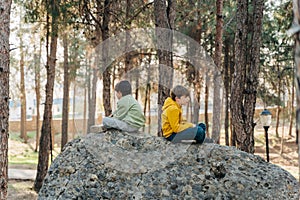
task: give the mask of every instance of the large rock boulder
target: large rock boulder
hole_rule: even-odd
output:
[[[276,165],[265,162],[261,157],[246,153],[238,150],[233,147],[222,146],[214,144],[173,144],[157,137],[140,135],[131,135],[116,131],[106,133],[90,134],[85,137],[76,139],[68,143],[61,154],[52,163],[39,194],[39,199],[79,199],[83,200],[90,199],[244,199],[251,199],[255,200],[262,199],[299,199],[299,186],[297,180],[289,173]]]

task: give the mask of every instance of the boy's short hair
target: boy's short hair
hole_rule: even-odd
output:
[[[122,96],[125,96],[129,94],[132,94],[132,90],[131,85],[129,82],[130,81],[124,80],[122,81],[121,81],[115,85],[115,91],[123,93],[122,94]]]
[[[175,98],[177,97],[180,98],[183,96],[185,96],[189,97],[190,93],[188,89],[183,86],[179,85],[175,86],[172,90],[171,88],[170,94],[170,96],[175,102]]]

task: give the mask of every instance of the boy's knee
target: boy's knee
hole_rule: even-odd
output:
[[[105,127],[109,125],[109,121],[108,117],[104,117],[102,121],[103,126],[105,126]]]
[[[201,127],[205,132],[206,130],[206,125],[203,123],[199,123],[198,126]]]

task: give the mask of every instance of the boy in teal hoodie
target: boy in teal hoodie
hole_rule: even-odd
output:
[[[113,128],[128,132],[135,132],[139,130],[140,128],[144,126],[145,122],[145,118],[142,112],[141,106],[139,104],[133,97],[132,94],[132,90],[131,85],[128,80],[123,80],[116,84],[115,88],[116,96],[118,100],[117,104],[117,108],[112,114],[110,117],[104,117],[103,120],[103,126],[108,129]]]

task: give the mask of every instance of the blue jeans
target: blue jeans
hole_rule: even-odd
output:
[[[202,144],[205,138],[205,129],[199,126],[194,127],[190,128],[189,128],[177,133],[172,133],[172,135],[165,139],[174,143],[179,143],[183,141],[181,140],[196,140],[197,143]]]

